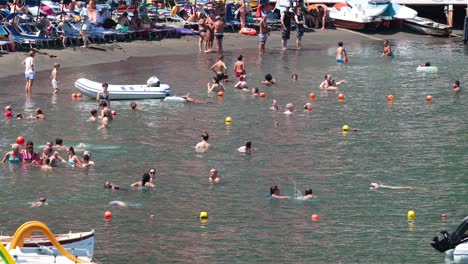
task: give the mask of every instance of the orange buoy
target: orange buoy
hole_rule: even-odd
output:
[[[16,143],[20,145],[24,144],[25,140],[26,139],[22,136],[18,136],[16,139]]]
[[[110,221],[112,218],[113,217],[111,212],[110,211],[106,211],[104,214],[104,218],[106,221]]]
[[[426,99],[428,102],[432,102],[432,98],[433,99],[431,95],[428,95],[426,98]]]
[[[113,115],[117,115],[117,112],[114,110],[112,110],[111,113]]]
[[[314,100],[316,96],[315,93],[310,93],[309,95],[309,99]]]
[[[260,97],[264,98],[265,96],[266,98],[266,94],[264,93],[260,93],[259,96]]]
[[[343,93],[342,95],[341,92],[338,96],[338,98],[341,102],[342,99],[343,101],[345,97]]]
[[[316,214],[312,214],[311,216],[311,220],[315,222],[317,222],[319,220],[319,216]]]
[[[394,96],[392,95],[388,95],[388,99],[387,97],[388,101],[393,101],[394,100]]]
[[[218,91],[218,96],[222,97],[223,95],[224,97],[224,92],[220,91],[219,93]]]

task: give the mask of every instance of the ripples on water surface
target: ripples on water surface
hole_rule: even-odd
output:
[[[258,83],[266,73],[272,73],[280,84],[261,88],[268,98],[260,99],[228,89],[224,99],[206,96],[206,83],[211,75],[207,69],[214,61],[214,55],[202,55],[133,59],[122,63],[128,67],[111,64],[62,70],[65,90],[53,97],[47,79],[49,72],[41,72],[31,100],[14,95],[23,91],[22,75],[3,81],[1,105],[12,104],[15,110],[30,114],[40,106],[48,116],[46,121],[26,120],[1,121],[0,151],[6,152],[18,134],[34,141],[36,147],[61,136],[67,145],[77,146],[82,142],[92,154],[97,166],[89,170],[58,168],[48,172],[6,164],[0,168],[1,200],[0,224],[11,234],[23,222],[35,219],[45,221],[55,232],[82,231],[94,228],[97,232],[96,258],[105,263],[172,263],[176,262],[211,263],[267,263],[442,263],[444,257],[429,246],[430,239],[439,229],[455,227],[465,215],[467,195],[464,170],[466,166],[465,91],[456,95],[451,92],[450,81],[457,78],[465,82],[465,50],[458,44],[411,43],[405,42],[393,46],[398,57],[392,61],[380,59],[381,42],[348,44],[351,64],[335,65],[333,57],[336,47],[318,47],[298,53],[289,50],[285,56],[269,50],[262,60],[251,50],[244,51],[250,85]],[[179,95],[191,92],[193,97],[211,101],[206,105],[180,105],[154,101],[139,101],[142,111],[132,112],[127,109],[129,102],[112,102],[119,114],[109,130],[96,130],[97,125],[85,121],[96,102],[85,98],[78,102],[70,99],[74,80],[83,77],[111,83],[142,83],[154,72]],[[143,172],[153,166],[157,168],[157,189],[151,190],[108,191],[102,188],[104,181],[111,180],[122,187],[139,180]],[[294,195],[294,182],[301,191],[310,186],[319,199],[315,201],[271,200],[267,198],[270,186],[279,185],[284,195]],[[339,104],[335,93],[325,94],[317,88],[327,71],[338,80],[348,80],[341,88],[347,99]],[[111,200],[122,200],[138,206],[112,209],[114,218],[110,224],[104,225],[103,214]],[[273,97],[283,105],[292,101],[298,111],[290,117],[268,109]],[[419,187],[414,191],[384,190],[369,191],[367,185],[373,181],[391,185],[407,185]],[[192,148],[206,129],[215,150],[197,155]],[[417,74],[415,66],[428,60],[439,67],[439,74]],[[252,155],[241,155],[234,150],[250,139],[258,150]],[[51,206],[29,210],[27,203],[45,195]],[[318,94],[311,113],[301,112],[310,91]],[[212,186],[207,182],[209,169],[218,168],[222,183]],[[407,210],[415,210],[417,215],[414,226],[406,221]],[[208,224],[201,224],[198,219],[199,211],[207,211],[210,216]],[[346,123],[357,130],[343,135],[341,127]],[[229,68],[239,53],[227,53]],[[388,106],[386,98],[389,93],[395,96],[394,106]],[[295,84],[289,80],[294,71],[301,79]],[[312,213],[321,215],[319,223],[309,220]],[[231,116],[234,121],[230,126],[224,123],[225,116]],[[429,93],[435,101],[430,105],[424,100]],[[448,214],[447,222],[440,221],[442,211]],[[79,156],[85,148],[78,148]]]

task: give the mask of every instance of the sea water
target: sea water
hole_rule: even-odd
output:
[[[206,95],[206,85],[212,75],[208,69],[215,61],[215,56],[208,54],[129,59],[123,68],[120,63],[62,69],[63,88],[58,95],[53,95],[48,79],[49,72],[39,72],[30,100],[24,98],[22,74],[2,81],[0,103],[30,116],[38,106],[43,110],[47,119],[0,120],[0,149],[4,154],[19,134],[39,146],[60,136],[66,145],[76,146],[78,156],[85,150],[91,150],[96,166],[87,170],[62,166],[46,172],[30,166],[7,164],[0,166],[0,224],[9,235],[26,220],[42,220],[56,233],[96,229],[96,258],[103,263],[395,263],[442,263],[445,257],[430,247],[431,238],[441,229],[454,229],[466,214],[466,133],[466,66],[465,48],[457,43],[440,43],[436,41],[399,42],[393,46],[396,56],[393,60],[380,59],[381,43],[369,41],[347,45],[351,63],[335,64],[335,47],[317,46],[299,51],[268,50],[260,60],[255,49],[242,51],[247,68],[249,87],[258,86],[267,98],[260,98],[234,90],[229,83],[224,98]],[[138,101],[139,111],[129,110],[129,101],[113,102],[111,107],[119,113],[108,130],[98,130],[96,123],[87,121],[91,109],[96,108],[95,99],[71,100],[73,81],[81,77],[107,83],[144,83],[155,70],[161,82],[170,84],[177,96],[190,92],[193,98],[208,100],[212,104],[170,104],[157,100]],[[279,185],[282,195],[297,197],[306,186],[312,188],[320,200],[312,203],[297,203],[290,199],[281,200],[267,199],[270,186]],[[339,89],[346,96],[343,102],[337,101],[337,93],[321,91],[318,86],[327,72],[336,80],[347,80]],[[128,185],[139,180],[149,168],[156,168],[155,189],[131,189]],[[214,148],[205,154],[195,153],[193,148],[204,131],[208,132]],[[368,190],[370,181],[399,186],[415,186],[415,190]],[[297,109],[292,116],[268,109],[273,98],[283,107],[292,102]],[[416,65],[429,61],[440,69],[436,74],[416,73]],[[256,150],[247,156],[235,150],[251,139]],[[29,209],[28,202],[46,196],[50,206]],[[271,73],[279,84],[268,87],[258,85],[266,73]],[[312,112],[302,112],[310,92],[317,93]],[[138,209],[108,206],[113,199],[139,205]],[[214,185],[208,182],[210,168],[216,168],[222,181]],[[461,79],[462,93],[454,94],[450,88],[453,79]],[[106,180],[130,190],[124,191],[103,189]],[[226,52],[226,63],[231,68],[239,52]],[[416,219],[410,225],[405,217],[408,210],[416,211]],[[106,224],[103,218],[105,210],[113,210],[113,220]],[[208,222],[202,224],[198,218],[200,211],[209,212]],[[343,133],[340,128],[345,124],[358,131]],[[388,94],[395,95],[393,106],[386,103]],[[312,212],[320,216],[318,223],[310,220]],[[432,104],[424,100],[429,93],[434,98]],[[234,120],[230,125],[223,122],[228,115]],[[300,79],[294,83],[290,78],[294,72]],[[447,213],[447,221],[441,221],[441,212]]]

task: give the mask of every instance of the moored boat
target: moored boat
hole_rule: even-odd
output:
[[[404,23],[403,24],[411,30],[418,33],[431,35],[436,36],[441,36],[446,37],[450,35],[451,31],[451,27],[448,27],[450,26],[444,24],[438,23],[429,19],[421,17],[416,17],[412,19],[405,19]]]
[[[453,233],[449,233],[446,231],[441,231],[439,236],[434,237],[431,246],[440,252],[445,252],[446,256],[451,263],[468,263],[468,217],[465,217],[462,222]]]
[[[390,2],[390,0],[346,0],[346,3],[353,9],[357,9],[359,14],[360,13],[364,13],[362,14],[368,17],[374,17],[379,15],[386,11],[386,10],[389,6]]]
[[[122,100],[145,99],[163,99],[167,96],[170,96],[172,93],[170,86],[167,84],[160,84],[159,80],[155,77],[151,77],[147,82],[147,84],[133,85],[115,85],[109,84],[108,89],[110,96],[111,100]],[[96,98],[97,94],[102,90],[102,83],[95,82],[85,78],[79,78],[75,83],[75,87],[82,93],[92,98]]]
[[[358,7],[356,8],[352,8],[345,3],[336,3],[330,10],[329,15],[334,21],[334,25],[337,27],[351,29],[356,30],[371,29],[375,29],[379,27],[382,21],[379,17],[372,17],[365,15],[365,12],[362,12],[362,8]]]

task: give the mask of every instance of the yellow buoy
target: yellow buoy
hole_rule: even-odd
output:
[[[226,117],[225,122],[227,123],[231,123],[232,122],[232,118],[230,117]]]
[[[201,219],[205,219],[208,218],[208,213],[206,212],[200,212],[200,217]]]
[[[415,212],[413,210],[409,210],[411,211],[408,211],[407,216],[410,220],[411,219],[415,218]]]
[[[342,128],[343,131],[349,131],[349,126],[348,125],[344,125]]]

